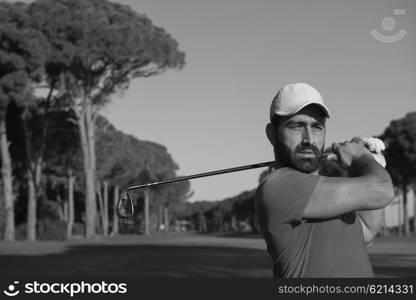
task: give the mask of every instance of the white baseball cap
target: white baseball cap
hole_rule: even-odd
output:
[[[270,121],[274,115],[285,116],[289,116],[295,114],[308,105],[312,104],[316,104],[320,106],[323,110],[328,118],[330,114],[328,108],[324,102],[321,95],[315,88],[308,84],[304,83],[291,83],[293,84],[288,84],[282,87],[272,101],[270,111]]]

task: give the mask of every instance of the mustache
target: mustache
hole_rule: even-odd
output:
[[[311,151],[315,154],[316,157],[320,158],[322,155],[322,151],[319,150],[316,146],[312,145],[308,146],[304,146],[298,145],[295,149],[295,153],[297,153]]]

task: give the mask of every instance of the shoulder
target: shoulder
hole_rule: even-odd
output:
[[[257,197],[264,201],[268,202],[268,200],[275,202],[278,198],[288,202],[294,197],[296,198],[303,197],[312,193],[318,182],[321,176],[304,173],[291,168],[286,167],[278,169],[267,176],[260,184],[257,190]]]
[[[271,226],[279,226],[282,224],[298,224],[302,219],[303,213],[318,183],[320,176],[301,172],[291,168],[280,168],[267,176],[259,186],[256,195],[256,205],[259,217],[265,222]]]
[[[319,179],[320,175],[315,175],[304,173],[289,167],[283,167],[285,168],[280,168],[274,171],[264,178],[264,180],[260,183],[259,188],[261,188],[264,186],[274,185],[280,183],[287,183],[291,181],[298,182],[304,180],[311,179],[315,180]]]

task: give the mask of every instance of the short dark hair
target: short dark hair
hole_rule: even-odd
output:
[[[275,114],[272,118],[271,121],[271,123],[276,132],[277,132],[278,128],[278,127],[280,124],[280,122],[281,118],[279,116]]]

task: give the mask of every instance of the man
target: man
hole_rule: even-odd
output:
[[[266,128],[267,136],[274,149],[276,170],[267,176],[259,186],[256,195],[256,212],[261,230],[274,264],[273,272],[275,277],[373,277],[374,273],[366,251],[366,246],[370,245],[381,226],[383,219],[382,209],[392,201],[394,194],[390,176],[376,161],[370,151],[366,148],[362,139],[355,139],[351,142],[337,143],[332,144],[333,154],[339,165],[348,171],[349,177],[326,177],[318,174],[320,162],[325,148],[326,120],[329,116],[329,110],[318,91],[311,86],[303,83],[285,85],[271,102],[270,121]]]

